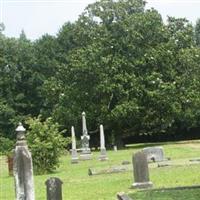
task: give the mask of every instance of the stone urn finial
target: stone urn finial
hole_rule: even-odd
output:
[[[16,127],[17,136],[17,140],[24,140],[25,138],[25,132],[26,130],[23,126],[21,122],[19,122],[17,129]]]

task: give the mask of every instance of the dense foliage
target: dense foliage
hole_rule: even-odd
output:
[[[123,138],[140,135],[175,134],[190,130],[192,128],[200,127],[199,121],[200,115],[200,38],[200,23],[199,19],[194,27],[187,19],[169,17],[167,23],[163,22],[161,15],[154,9],[145,9],[145,2],[141,0],[102,0],[88,6],[76,22],[64,24],[56,36],[45,35],[34,42],[28,40],[23,32],[18,39],[8,38],[3,35],[3,25],[0,31],[0,128],[0,134],[6,137],[13,138],[14,127],[17,121],[25,119],[30,116],[34,117],[41,115],[43,120],[51,116],[53,121],[59,123],[60,130],[65,129],[69,130],[70,126],[75,125],[78,134],[82,133],[80,129],[81,112],[86,111],[88,127],[91,132],[91,140],[95,142],[99,124],[103,123],[106,130],[107,140],[113,143],[122,141]],[[70,135],[69,131],[65,134]]]
[[[47,118],[46,121],[42,122],[40,118],[40,117],[36,118],[30,118],[27,122],[30,127],[30,129],[27,135],[27,139],[29,148],[30,148],[33,160],[33,164],[35,172],[40,174],[48,172],[52,172],[59,164],[59,158],[62,153],[63,153],[64,147],[66,147],[70,141],[62,136],[62,132],[59,132],[59,126],[57,123],[53,123],[51,118]]]

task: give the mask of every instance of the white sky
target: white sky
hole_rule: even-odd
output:
[[[6,27],[4,34],[11,37],[18,37],[22,29],[24,30],[28,38],[33,39],[37,39],[42,35],[46,33],[50,34],[55,35],[63,24],[68,21],[75,21],[89,3],[95,2],[95,0],[0,0],[0,22],[3,22]],[[146,8],[153,7],[161,13],[164,20],[166,20],[166,16],[185,17],[189,20],[194,24],[195,24],[197,18],[200,18],[200,0],[145,0],[148,2]]]

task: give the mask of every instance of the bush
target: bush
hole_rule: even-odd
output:
[[[44,122],[42,122],[40,117],[36,118],[30,118],[27,122],[28,126],[29,124],[29,129],[27,134],[27,138],[29,149],[31,150],[33,162],[34,171],[38,174],[48,173],[54,171],[59,164],[59,158],[63,151],[65,146],[71,141],[67,138],[62,137],[63,130],[62,132],[59,131],[59,127],[58,123],[53,123],[52,119],[51,118],[47,118]]]
[[[15,147],[15,141],[12,140],[8,138],[1,136],[0,137],[0,145],[1,143],[0,148],[0,154],[4,155],[8,155],[12,154],[12,152]]]

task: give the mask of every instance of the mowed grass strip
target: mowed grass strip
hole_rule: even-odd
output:
[[[135,200],[141,200],[145,199],[150,200],[196,200],[200,199],[200,189],[186,189],[184,190],[170,190],[164,191],[166,190],[160,191],[152,191],[138,192],[135,194],[129,196],[131,197]]]
[[[78,164],[70,164],[70,154],[63,155],[60,160],[60,165],[56,172],[51,174],[36,176],[34,176],[36,200],[46,200],[46,190],[45,181],[50,177],[59,177],[63,182],[63,199],[70,200],[74,200],[78,199],[83,200],[116,200],[116,193],[122,191],[136,195],[141,195],[136,198],[143,200],[143,199],[148,199],[143,195],[152,195],[150,194],[144,194],[135,190],[130,189],[130,187],[133,182],[133,175],[132,171],[116,174],[109,174],[93,176],[88,176],[88,168],[103,169],[113,166],[120,165],[122,161],[127,160],[131,161],[133,153],[147,146],[163,146],[165,152],[165,156],[169,157],[173,160],[177,159],[188,160],[192,158],[200,157],[200,141],[188,141],[186,142],[158,143],[144,144],[137,144],[132,146],[125,150],[120,150],[116,152],[112,151],[108,151],[109,160],[104,162],[98,161],[99,152],[93,152],[93,159],[88,161],[82,161]],[[199,164],[195,165],[177,166],[158,168],[150,168],[150,176],[155,188],[170,187],[190,185],[196,185],[200,184],[200,175]],[[8,177],[7,165],[1,163],[0,170],[1,170],[0,177],[0,187],[5,189],[0,191],[0,199],[13,200],[14,192],[14,186],[13,177]],[[168,197],[168,193],[166,193],[166,198]],[[6,187],[3,186],[6,182]],[[190,194],[186,191],[188,195]],[[170,200],[171,197],[167,199]],[[164,197],[165,193],[163,193]]]

